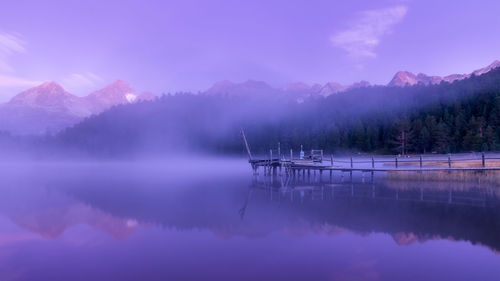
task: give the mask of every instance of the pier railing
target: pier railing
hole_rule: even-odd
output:
[[[299,157],[291,149],[288,155],[284,154],[279,150],[270,150],[268,157],[256,158],[249,160],[255,170],[262,166],[270,173],[277,169],[294,172],[297,170],[329,170],[374,172],[377,171],[420,171],[431,170],[435,171],[482,170],[500,170],[500,155],[480,153],[476,154],[453,154],[438,155],[434,154],[430,155],[383,156],[336,157],[333,155],[324,155],[323,151],[316,150],[310,154]]]
[[[475,164],[474,167],[478,168],[495,167],[500,167],[500,156],[489,156],[482,152],[479,156],[472,157],[469,155],[465,156],[461,155],[451,155],[453,154],[425,156],[421,155],[384,157],[380,158],[372,157],[363,157],[362,160],[356,159],[355,157],[351,157],[346,160],[337,160],[332,156],[322,163],[330,164],[333,167],[336,163],[350,166],[352,168],[361,164],[368,165],[374,168],[379,164],[396,168],[412,165],[421,168],[425,166],[447,166],[448,168],[467,168],[468,165]],[[458,164],[458,167],[457,167],[452,164]],[[293,160],[295,158],[289,158]]]

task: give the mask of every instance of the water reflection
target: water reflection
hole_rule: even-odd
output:
[[[390,233],[398,244],[405,245],[418,241],[442,239],[468,241],[487,246],[495,252],[500,250],[500,202],[496,194],[497,187],[490,185],[438,182],[388,182],[384,181],[367,183],[363,182],[351,182],[317,181],[274,178],[254,178],[252,189],[261,190],[261,200],[267,200],[299,210],[300,218],[306,218],[313,225],[324,225],[340,227],[356,233],[365,234],[375,232]]]
[[[402,280],[441,280],[446,274],[431,275],[401,263],[417,260],[426,267],[439,266],[448,274],[458,263],[448,257],[482,260],[474,268],[460,267],[455,276],[457,281],[477,274],[476,267],[482,267],[482,280],[494,280],[492,273],[500,273],[500,269],[490,266],[499,260],[496,254],[500,249],[500,204],[495,187],[482,184],[399,182],[365,178],[360,175],[348,176],[334,175],[331,180],[327,174],[323,178],[251,177],[246,166],[228,173],[212,171],[204,175],[165,177],[163,169],[156,167],[145,169],[95,166],[68,170],[50,169],[27,175],[25,170],[4,174],[0,181],[0,280],[41,280],[77,280],[75,272],[85,271],[91,276],[82,276],[79,280],[112,280],[120,273],[120,280],[138,280],[139,275],[144,280],[264,279],[285,280]],[[84,256],[100,263],[80,264]],[[416,278],[405,276],[411,270]],[[230,264],[233,269],[222,270]],[[30,256],[41,257],[34,260]]]
[[[224,182],[209,180],[187,187],[164,188],[155,184],[121,181],[116,182],[108,180],[99,185],[97,180],[91,184],[69,183],[51,183],[41,187],[23,186],[3,190],[0,200],[0,211],[19,226],[48,238],[58,238],[66,229],[79,224],[86,224],[105,232],[118,239],[124,239],[134,232],[138,224],[159,226],[181,230],[207,229],[226,239],[231,236],[262,237],[276,231],[293,229],[297,233],[314,232],[338,233],[339,229],[363,235],[375,232],[390,234],[398,244],[408,244],[414,242],[438,239],[461,240],[484,245],[497,252],[500,248],[500,203],[494,191],[495,187],[449,183],[421,183],[367,182],[303,181],[277,177],[273,178],[260,177],[252,180],[250,184],[240,180]]]
[[[2,196],[0,196],[0,213],[6,216],[17,225],[32,232],[36,233],[43,237],[54,239],[62,235],[66,230],[79,224],[85,224],[107,233],[113,237],[119,239],[123,239],[128,237],[134,233],[137,223],[133,218],[120,218],[106,212],[83,203],[61,192],[54,192],[49,188],[45,187],[21,186],[16,186],[10,189],[2,189]]]

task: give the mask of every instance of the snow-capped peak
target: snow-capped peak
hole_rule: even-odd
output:
[[[478,76],[486,73],[496,68],[500,67],[500,60],[496,60],[489,65],[483,68],[476,70],[469,74],[453,74],[442,77],[440,76],[430,76],[421,73],[417,75],[407,71],[400,71],[396,73],[396,74],[388,85],[389,86],[395,86],[399,87],[410,86],[420,83],[425,85],[434,84],[438,84],[443,81],[451,83],[455,81],[462,80],[468,78],[472,75]]]
[[[132,93],[129,93],[125,95],[126,100],[130,103],[132,103],[136,101],[137,99],[137,95],[136,95]]]

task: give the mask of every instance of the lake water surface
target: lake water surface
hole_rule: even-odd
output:
[[[380,178],[370,179],[355,175],[352,179],[335,174],[331,182],[327,174],[323,179],[297,179],[254,177],[246,161],[239,159],[216,160],[195,159],[174,164],[151,161],[131,163],[112,162],[102,163],[14,163],[0,164],[0,280],[357,280],[500,280],[500,205],[497,188],[479,184],[449,183],[387,182]]]

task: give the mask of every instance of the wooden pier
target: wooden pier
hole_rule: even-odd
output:
[[[279,142],[275,150],[270,150],[268,156],[258,157],[253,157],[244,133],[242,129],[241,133],[248,155],[250,164],[255,174],[259,174],[259,170],[263,170],[265,175],[295,176],[303,174],[303,176],[318,172],[321,176],[325,171],[331,174],[335,171],[351,173],[356,172],[369,173],[373,174],[377,172],[459,172],[468,171],[473,172],[500,171],[500,155],[494,155],[486,156],[485,153],[477,153],[473,155],[434,155],[394,156],[362,157],[355,158],[351,157],[336,158],[332,155],[325,160],[323,150],[313,150],[308,154],[301,150],[297,157],[291,148],[289,153],[283,154]]]

